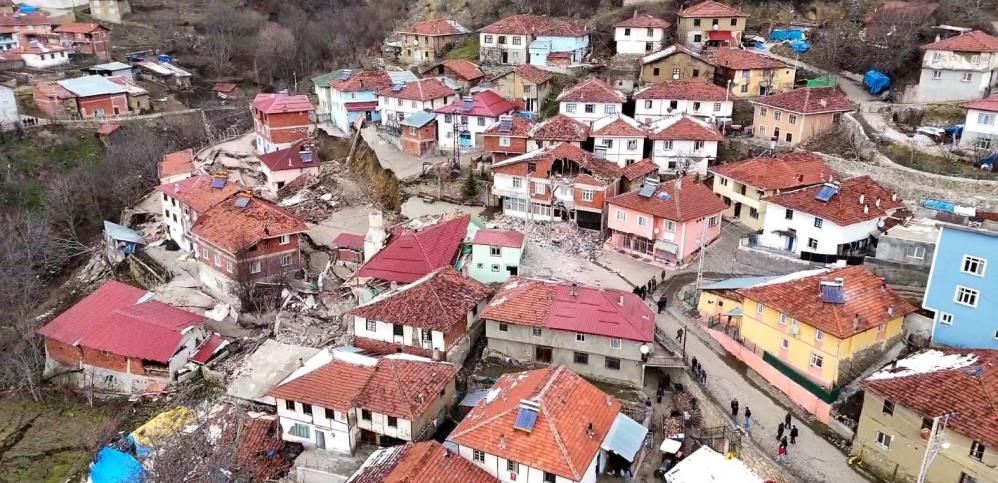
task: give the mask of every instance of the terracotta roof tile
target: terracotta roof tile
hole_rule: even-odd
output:
[[[809,152],[792,152],[779,154],[774,157],[759,157],[714,167],[710,171],[758,189],[767,190],[780,190],[785,191],[818,184],[839,178],[837,174],[828,166],[821,157]]]
[[[743,297],[754,300],[809,325],[841,339],[847,338],[918,310],[901,296],[886,286],[884,280],[871,272],[865,266],[857,265],[831,271],[822,274],[789,281],[738,290]],[[842,277],[845,304],[824,303],[819,287],[822,281],[830,282]],[[858,325],[854,325],[854,318],[859,315]]]
[[[533,35],[542,29],[548,26],[547,19],[541,16],[533,15],[519,14],[505,17],[480,29],[480,33],[495,34],[528,35]]]
[[[683,17],[748,17],[748,15],[735,8],[719,2],[711,0],[707,0],[691,6],[678,12],[676,16]]]
[[[217,178],[207,175],[190,177],[180,181],[160,185],[155,189],[170,196],[189,206],[196,212],[200,214],[229,198],[241,190],[239,186],[226,180],[222,188],[212,188],[212,182]]]
[[[648,14],[639,14],[636,10],[633,16],[614,24],[614,27],[641,28],[660,28],[664,29],[669,28],[672,24],[664,19]]]
[[[456,95],[455,91],[440,80],[436,78],[430,78],[404,84],[400,91],[393,90],[390,85],[380,90],[378,94],[386,97],[420,101],[431,100],[443,97]]]
[[[247,478],[251,481],[269,481],[277,479],[286,474],[293,464],[289,449],[299,444],[284,442],[281,436],[281,429],[277,418],[273,416],[262,416],[248,419],[240,432],[240,438],[235,453],[236,473],[243,478]]]
[[[352,71],[350,76],[345,79],[338,78],[330,81],[328,86],[341,92],[365,92],[370,91],[377,92],[383,89],[389,88],[392,84],[391,78],[387,72],[380,69],[372,70]]]
[[[512,230],[486,229],[479,229],[476,233],[472,243],[479,245],[486,245],[513,248],[524,248],[525,237],[523,233]]]
[[[96,23],[83,23],[76,22],[72,23],[64,23],[54,28],[53,31],[59,33],[91,33],[102,30],[105,31],[109,30],[108,28]]]
[[[959,350],[929,350],[907,358],[938,357],[958,358],[964,362],[930,371],[918,371],[913,375],[881,377],[881,373],[891,373],[891,364],[859,383],[861,387],[909,409],[926,418],[934,418],[948,413],[953,415],[948,419],[947,430],[963,435],[969,439],[979,441],[990,447],[998,446],[998,350],[971,349]],[[904,359],[898,362],[899,369],[906,367]]]
[[[439,331],[448,334],[456,330],[463,333],[467,327],[467,313],[487,298],[491,291],[488,287],[473,279],[462,276],[452,266],[445,266],[394,292],[383,293],[348,312],[352,315],[369,319]]]
[[[557,97],[557,101],[562,102],[590,102],[613,103],[622,103],[626,102],[626,97],[620,92],[615,90],[603,81],[594,77],[592,77],[565,90]]]
[[[634,93],[634,99],[671,99],[709,101],[722,101],[727,100],[725,88],[706,81],[693,81],[687,80],[653,84]]]
[[[940,5],[936,3],[930,3],[899,1],[892,0],[883,4],[867,17],[866,34],[867,38],[881,38],[892,34],[893,30],[910,29],[915,28],[923,23],[931,21],[931,18]]]
[[[589,137],[590,127],[563,114],[559,114],[534,126],[530,133],[531,137],[538,140],[551,141],[576,142],[585,142]]]
[[[311,142],[306,140],[299,140],[287,148],[282,149],[264,154],[258,156],[259,160],[272,171],[289,170],[311,168],[318,168],[320,164],[317,150],[311,149],[311,160],[306,162],[301,155],[302,149],[306,142]]]
[[[483,78],[485,75],[483,71],[474,63],[465,59],[450,59],[443,62],[444,68],[448,70],[461,79],[467,81],[472,81]]]
[[[358,270],[357,277],[367,277],[406,284],[413,282],[441,267],[452,264],[462,242],[467,233],[467,227],[470,220],[470,216],[460,216],[416,231],[405,230],[393,235],[386,246],[378,252]]]
[[[573,162],[581,168],[581,174],[593,174],[608,179],[618,178],[623,171],[616,163],[596,158],[593,154],[577,146],[563,142],[555,145],[551,145],[493,164],[491,168],[493,172],[518,175],[525,175],[530,162],[535,164],[536,172],[534,176],[547,177],[555,160],[568,160]]]
[[[650,158],[646,158],[631,164],[624,167],[623,173],[623,177],[631,181],[641,179],[654,173],[657,176],[659,168]]]
[[[215,92],[226,93],[231,93],[238,89],[237,85],[233,83],[217,83],[213,85],[211,90]]]
[[[752,103],[786,110],[807,115],[821,113],[853,111],[857,106],[846,95],[834,87],[812,88],[805,87],[752,100]]]
[[[680,188],[676,190],[676,182],[672,181],[662,182],[652,196],[646,198],[639,195],[637,191],[628,192],[609,199],[608,204],[624,207],[665,219],[681,222],[719,214],[727,208],[720,196],[716,194],[708,187],[697,181],[695,177],[686,177],[682,179]],[[663,198],[664,193],[667,197]]]
[[[618,137],[645,138],[647,134],[638,122],[631,117],[621,114],[609,116],[596,121],[593,126],[592,137]]]
[[[519,137],[529,137],[530,131],[534,128],[535,124],[531,121],[516,115],[511,116],[511,123],[509,131],[504,132],[500,130],[503,120],[501,119],[490,126],[484,131],[484,135],[489,135]]]
[[[820,201],[815,197],[823,185],[818,185],[791,192],[785,193],[765,199],[769,203],[820,217],[842,227],[865,221],[888,216],[893,211],[904,206],[900,200],[892,200],[893,193],[876,182],[869,176],[861,176],[841,181],[839,191],[828,202]],[[864,198],[864,204],[858,202],[862,194]],[[876,199],[880,199],[880,207],[876,206]]]
[[[365,385],[355,401],[357,407],[378,413],[414,421],[424,415],[443,390],[454,381],[461,367],[451,363],[429,362],[401,359],[380,358],[372,375]]]
[[[734,70],[763,69],[776,69],[788,67],[787,65],[780,61],[764,55],[737,47],[719,47],[709,52],[708,55],[709,60],[718,66]]]
[[[253,109],[269,114],[296,112],[310,112],[316,110],[306,95],[292,95],[277,93],[260,93],[255,98],[252,104]]]
[[[175,152],[164,155],[159,165],[159,178],[167,177],[181,174],[194,172],[194,154],[193,149],[188,149]]]
[[[588,34],[588,30],[585,24],[569,20],[547,18],[547,25],[537,30],[536,35],[541,36],[566,37],[581,37]]]
[[[363,250],[364,244],[364,235],[344,232],[339,234],[333,239],[332,244],[335,247],[351,248],[357,250]]]
[[[961,107],[972,109],[996,112],[998,112],[998,93],[987,98],[968,102],[961,104]]]
[[[965,52],[998,52],[998,38],[978,30],[972,30],[972,31],[956,36],[921,46],[921,49],[930,50]]]
[[[473,100],[471,110],[465,109],[465,101],[462,99],[458,99],[450,104],[437,109],[433,112],[444,114],[455,114],[473,116],[495,117],[515,111],[516,107],[513,103],[492,90],[486,90],[477,92],[471,96]]]
[[[355,402],[374,373],[375,367],[349,363],[339,360],[335,360],[289,381],[287,379],[267,392],[271,396],[282,399],[291,400],[338,411],[345,412],[357,407]]]
[[[620,410],[620,403],[562,365],[538,370],[506,374],[500,377],[489,393],[495,396],[484,398],[453,431],[447,439],[460,445],[476,449],[552,473],[573,481],[580,481],[593,460],[599,453],[601,444]],[[531,432],[513,429],[521,400],[532,400],[540,406],[535,426]],[[592,434],[587,433],[592,424]]]
[[[453,20],[445,19],[432,19],[414,23],[413,25],[399,30],[399,33],[420,35],[427,36],[436,36],[459,35],[469,33],[469,30]]]
[[[512,71],[522,76],[531,82],[538,84],[542,84],[549,81],[554,77],[551,74],[532,65],[528,64],[522,64],[515,67]]]
[[[263,240],[304,232],[307,228],[302,220],[288,211],[260,198],[253,198],[245,208],[235,207],[235,199],[218,204],[201,214],[190,230],[193,235],[234,254],[239,253]]]
[[[379,449],[370,456],[361,467],[346,483],[496,483],[500,481],[469,461],[451,452],[437,441],[426,441]]]
[[[723,141],[724,137],[716,128],[702,121],[683,115],[682,116],[670,117],[664,118],[654,122],[648,128],[649,133],[648,138],[652,140],[684,140]]]

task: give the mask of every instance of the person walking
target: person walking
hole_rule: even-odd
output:
[[[780,445],[778,449],[777,458],[777,463],[781,465],[783,465],[786,459],[786,446],[782,445]]]
[[[798,429],[796,425],[793,425],[791,429],[789,434],[790,438],[790,443],[792,444],[796,444],[796,440],[799,435],[799,433]]]
[[[786,448],[788,447],[788,441],[786,437],[784,437],[781,439],[780,446]]]
[[[695,373],[699,366],[698,362],[695,356],[693,356],[691,360],[691,367]]]
[[[746,406],[744,414],[744,427],[747,433],[750,429],[752,420],[751,419],[751,414],[750,408]]]
[[[705,385],[706,384],[707,376],[706,370],[701,366],[700,373],[701,379],[701,383]]]
[[[778,426],[777,434],[776,436],[776,440],[779,441],[783,439],[783,437],[785,430],[785,424],[781,422]]]
[[[661,295],[657,302],[657,306],[658,312],[656,313],[661,314],[666,309],[667,303],[667,298],[665,294]]]
[[[737,417],[739,408],[739,403],[737,399],[732,399],[731,403],[730,403],[732,415],[733,418]]]
[[[785,417],[784,422],[787,429],[789,430],[791,423],[792,418],[791,413],[792,412],[788,411]]]
[[[676,339],[677,341],[681,341],[683,338],[684,329],[680,328],[677,331]]]

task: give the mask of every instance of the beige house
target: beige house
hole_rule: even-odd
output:
[[[933,425],[946,427],[941,440],[941,449],[925,470],[926,482],[981,483],[995,481],[998,462],[998,410],[993,396],[998,392],[998,377],[994,368],[998,361],[998,350],[927,350],[886,366],[860,383],[865,392],[862,411],[851,453],[861,459],[864,465],[885,480],[903,483],[915,482],[919,476]]]
[[[795,146],[816,136],[832,128],[840,122],[843,113],[854,110],[856,106],[845,94],[833,87],[801,88],[752,100],[754,106],[753,127],[753,135],[757,138],[769,140],[780,146]]]
[[[762,96],[778,93],[785,92],[794,88],[796,69],[770,57],[746,50],[730,47],[721,47],[710,52],[709,57],[716,67],[714,82],[729,89],[731,96],[740,98]]]
[[[548,73],[529,64],[523,64],[508,72],[495,78],[493,82],[498,93],[516,104],[519,110],[535,113],[539,113],[543,107],[546,98],[550,95],[553,77]]]
[[[677,13],[677,38],[679,42],[688,47],[698,51],[706,47],[731,46],[738,46],[741,42],[747,21],[748,15],[730,6],[711,0],[706,0],[682,10]]]
[[[410,27],[398,30],[398,34],[402,43],[400,57],[401,62],[407,64],[432,63],[450,46],[463,42],[468,38],[470,31],[453,20],[443,19],[433,19],[415,23]]]
[[[643,56],[641,62],[640,83],[645,84],[670,82],[678,80],[700,80],[713,81],[715,67],[709,59],[679,44],[675,44],[662,50]]]

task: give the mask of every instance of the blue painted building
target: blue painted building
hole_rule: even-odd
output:
[[[923,302],[924,308],[935,312],[932,335],[932,345],[966,348],[998,349],[998,265],[998,231],[970,227],[942,225],[939,235]]]
[[[583,25],[568,21],[551,21],[550,25],[545,29],[539,32],[529,46],[530,64],[541,66],[556,64],[577,63],[582,61],[589,49],[590,43],[590,37],[587,28]]]

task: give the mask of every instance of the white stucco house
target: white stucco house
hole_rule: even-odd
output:
[[[286,184],[296,179],[300,176],[310,174],[318,177],[320,170],[320,160],[318,156],[318,151],[311,140],[297,141],[287,148],[258,156],[261,163],[261,171],[265,178],[264,186],[270,194],[276,196],[278,191]]]
[[[694,80],[664,82],[652,84],[634,93],[635,105],[635,119],[644,124],[650,124],[661,119],[685,114],[706,121],[719,121],[730,120],[733,112],[733,100],[728,97],[726,89],[710,82]]]
[[[621,114],[617,114],[602,118],[594,123],[591,135],[594,140],[594,150],[605,159],[624,167],[639,161],[644,158],[645,141],[647,134],[644,129],[634,118]]]
[[[437,114],[437,124],[438,146],[443,150],[452,150],[456,145],[462,151],[480,148],[483,143],[482,135],[489,127],[498,122],[501,116],[507,115],[516,110],[516,105],[492,90],[479,91],[468,97],[464,97],[435,110]]]
[[[998,149],[998,93],[987,98],[962,104],[967,110],[963,133],[959,143],[961,147],[974,149],[984,153],[989,153]]]
[[[633,17],[621,21],[614,25],[614,38],[618,54],[645,54],[662,50],[666,31],[671,25],[669,21],[647,14],[639,14],[636,10]]]
[[[21,58],[26,66],[39,69],[51,68],[63,65],[68,64],[70,60],[67,48],[55,45],[39,44],[23,47],[21,50]]]
[[[458,98],[458,93],[438,78],[429,78],[405,84],[393,84],[378,91],[378,107],[381,123],[387,125],[396,125],[410,115],[419,112],[436,110],[450,104]]]
[[[12,124],[19,121],[19,112],[13,89],[0,83],[0,126]]]
[[[559,113],[590,126],[596,121],[607,116],[622,113],[622,108],[627,96],[613,88],[600,79],[593,77],[579,83],[563,91],[556,99],[559,103]]]
[[[924,53],[916,98],[917,102],[927,103],[961,101],[980,99],[988,95],[992,87],[998,86],[998,38],[978,30],[974,30],[969,32],[922,46]]]
[[[688,174],[695,173],[706,175],[710,161],[717,158],[718,144],[725,138],[718,130],[708,123],[686,115],[667,117],[654,122],[647,128],[648,138],[652,143],[651,159],[659,168],[661,174]]]

